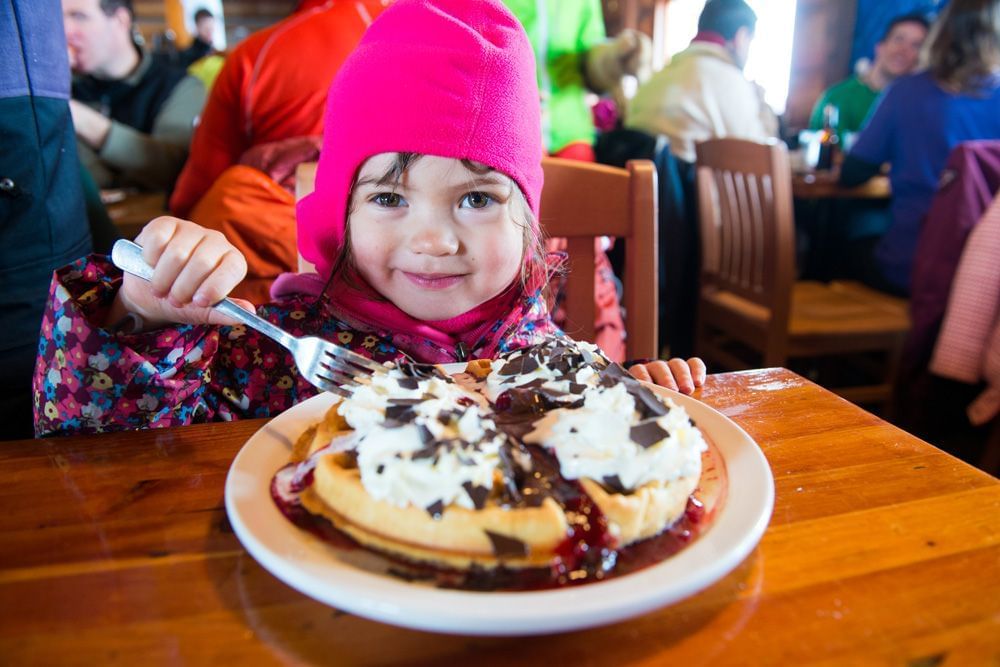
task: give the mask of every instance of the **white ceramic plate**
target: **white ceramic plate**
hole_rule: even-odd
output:
[[[653,566],[606,581],[560,589],[524,592],[474,592],[439,589],[411,582],[373,570],[359,561],[359,550],[341,550],[296,527],[279,512],[269,493],[272,475],[288,462],[292,444],[301,432],[320,419],[335,397],[325,393],[303,402],[270,421],[249,440],[232,463],[225,486],[225,503],[232,527],[250,554],[277,578],[310,597],[343,610],[386,623],[423,630],[476,635],[521,635],[551,633],[607,624],[674,603],[713,584],[739,564],[755,547],[767,526],[773,506],[774,489],[771,471],[760,449],[740,427],[702,402],[662,389],[684,408],[714,444],[728,474],[727,496],[700,537],[677,554]]]

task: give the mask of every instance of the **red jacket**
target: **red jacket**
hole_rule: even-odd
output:
[[[341,64],[353,50],[370,23],[384,8],[382,0],[334,1],[296,13],[271,27],[251,35],[232,51],[215,83],[193,138],[190,154],[170,200],[170,210],[178,216],[187,217],[195,205],[224,170],[237,163],[247,150],[258,145],[296,137],[321,134],[327,91]]]

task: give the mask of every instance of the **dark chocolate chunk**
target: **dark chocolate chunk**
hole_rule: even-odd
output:
[[[657,424],[655,419],[650,419],[630,428],[630,437],[634,442],[642,447],[647,448],[669,436],[668,432]]]
[[[633,388],[629,387],[629,392],[634,398],[638,399],[636,407],[643,417],[658,416],[666,415],[670,410],[653,392],[643,385],[638,385]]]
[[[419,460],[433,457],[438,452],[438,447],[435,443],[415,451],[411,455],[411,460]]]
[[[604,486],[616,493],[625,494],[627,490],[622,483],[618,475],[603,476],[603,482]]]
[[[376,469],[376,474],[381,474],[384,472],[384,468],[385,468],[384,464],[379,464]]]
[[[600,384],[605,387],[612,387],[620,383],[628,377],[632,377],[618,364],[610,364],[599,372]]]
[[[413,413],[414,406],[411,404],[389,402],[385,409],[385,417],[387,421],[402,421],[409,415]]]
[[[463,483],[463,487],[476,509],[482,509],[485,505],[489,491],[486,487],[475,485],[468,481]]]
[[[398,380],[398,384],[401,388],[409,390],[416,390],[419,386],[419,379],[410,377],[406,377]]]
[[[498,375],[503,376],[513,376],[521,373],[521,369],[525,361],[526,356],[522,355],[507,361],[498,371]]]
[[[532,355],[528,355],[524,361],[521,368],[521,374],[527,374],[537,369],[539,366],[538,360]]]
[[[528,555],[527,545],[518,539],[496,533],[486,530],[485,532],[492,544],[494,554],[500,558],[511,557],[524,557]]]
[[[439,519],[442,515],[444,510],[444,506],[442,500],[438,500],[425,508],[430,515],[433,519]]]
[[[427,444],[434,440],[434,437],[430,430],[423,424],[417,425],[418,433],[422,443]]]

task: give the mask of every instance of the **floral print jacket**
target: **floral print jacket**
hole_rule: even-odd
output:
[[[197,423],[272,416],[316,394],[318,390],[299,375],[290,354],[275,341],[243,326],[178,325],[158,330],[132,334],[100,327],[121,284],[121,273],[104,257],[94,255],[56,271],[42,323],[34,381],[35,435],[72,434],[176,426]],[[378,361],[391,361],[401,357],[388,332],[362,331],[344,324],[325,298],[299,296],[258,307],[259,315],[295,335],[319,335]],[[560,332],[549,318],[544,302],[537,294],[523,303],[524,315],[516,326],[501,334],[500,352],[523,347]]]

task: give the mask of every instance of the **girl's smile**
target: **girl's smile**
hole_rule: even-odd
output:
[[[449,319],[469,311],[500,293],[518,277],[523,254],[523,230],[511,214],[511,202],[521,194],[511,180],[498,172],[473,170],[457,159],[428,156],[419,157],[399,173],[396,153],[383,153],[368,159],[361,169],[352,196],[348,227],[353,262],[361,276],[376,290],[413,318],[430,321]]]

